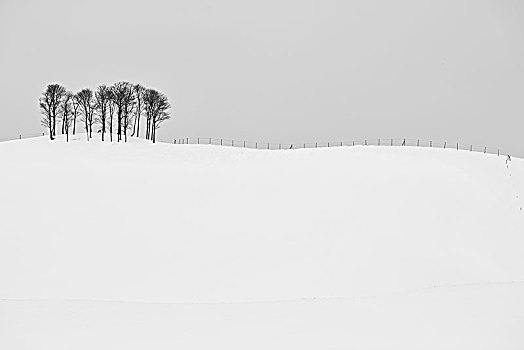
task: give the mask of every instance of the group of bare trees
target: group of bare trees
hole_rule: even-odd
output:
[[[103,142],[107,132],[113,142],[113,128],[116,122],[116,135],[117,141],[123,140],[127,142],[128,132],[132,131],[131,136],[140,137],[140,121],[143,116],[146,122],[145,138],[156,142],[156,131],[164,121],[170,118],[170,106],[167,96],[153,89],[146,88],[142,85],[121,81],[110,86],[100,85],[94,92],[88,87],[74,94],[59,84],[49,84],[38,101],[43,115],[42,124],[48,131],[52,141],[56,135],[57,119],[61,124],[61,133],[65,135],[68,142],[71,126],[73,135],[75,134],[77,121],[82,122],[88,141],[92,136],[93,126],[98,124]]]

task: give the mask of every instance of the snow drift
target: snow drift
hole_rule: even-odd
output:
[[[78,136],[68,143],[41,138],[0,143],[0,194],[0,347],[13,349],[40,348],[230,348],[373,348],[379,346],[406,348],[523,348],[524,304],[521,297],[524,291],[524,202],[524,160],[514,159],[507,164],[502,156],[463,151],[409,147],[341,147],[325,149],[269,151],[198,145],[151,144],[137,139],[129,143],[87,142]]]

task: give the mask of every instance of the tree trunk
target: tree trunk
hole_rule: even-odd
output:
[[[102,135],[102,141],[104,141],[104,135],[106,131],[106,114],[105,109],[102,114],[102,121],[101,119],[102,129],[101,131]]]
[[[137,130],[136,137],[140,137],[139,134],[139,127],[140,119],[140,115],[138,115],[137,122]]]
[[[73,135],[75,135],[76,129],[76,114],[74,115],[73,128]]]
[[[122,113],[119,109],[117,117],[117,142],[119,142],[121,138],[121,117]]]
[[[88,123],[87,116],[85,116],[85,126],[87,141],[89,141],[89,128]]]
[[[154,117],[151,121],[151,133],[150,138],[155,144],[156,138],[156,131],[155,124],[155,120]]]
[[[52,120],[50,117],[49,122],[49,130],[50,140],[54,140],[52,130]]]

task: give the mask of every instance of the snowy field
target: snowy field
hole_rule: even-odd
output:
[[[84,135],[76,135],[68,145],[60,138],[53,142],[44,137],[0,143],[0,349],[485,349],[524,349],[524,160],[515,158],[506,166],[505,157],[450,149],[363,146],[277,151],[254,150],[216,146],[156,144],[134,139],[126,144],[84,140]]]

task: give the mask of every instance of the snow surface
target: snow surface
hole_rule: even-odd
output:
[[[524,349],[524,197],[524,160],[515,158],[506,166],[505,157],[465,151],[409,147],[363,146],[279,151],[254,150],[216,146],[156,144],[134,139],[126,144],[84,140],[84,135],[76,135],[68,145],[62,138],[52,142],[45,137],[0,143],[0,349],[210,349],[346,349],[350,348],[447,349]]]

